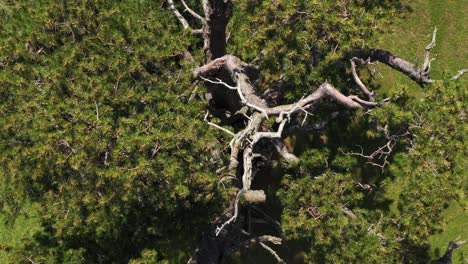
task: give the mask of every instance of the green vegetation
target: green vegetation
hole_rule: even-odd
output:
[[[154,1],[109,2],[109,1],[21,1],[9,5],[12,13],[4,18],[0,30],[0,59],[3,69],[0,74],[1,100],[0,137],[1,161],[0,205],[7,218],[30,214],[24,206],[31,202],[39,205],[37,214],[41,229],[9,251],[16,254],[15,262],[25,261],[24,256],[33,256],[34,261],[47,263],[125,261],[139,256],[141,251],[150,246],[164,253],[163,257],[186,259],[196,238],[191,234],[203,231],[195,224],[204,220],[217,211],[217,203],[222,200],[222,193],[215,192],[217,177],[214,172],[219,165],[209,161],[216,146],[212,140],[217,131],[208,130],[203,120],[203,101],[193,100],[189,102],[181,100],[190,85],[190,65],[183,62],[183,54],[189,39],[179,37],[182,33],[173,21],[171,13]],[[15,228],[24,223],[11,220]],[[189,213],[191,224],[185,224]]]
[[[468,30],[464,25],[468,22],[464,12],[468,7],[467,3],[463,1],[425,1],[415,0],[407,3],[411,11],[405,13],[404,18],[395,24],[391,33],[384,34],[382,38],[382,48],[391,49],[396,53],[408,58],[416,57],[423,58],[423,48],[427,43],[429,31],[413,30],[417,28],[432,28],[437,27],[438,31],[437,45],[432,52],[437,55],[437,59],[433,62],[433,78],[440,78],[453,76],[459,70],[464,67],[463,62],[468,61],[468,52],[464,46],[456,43],[465,43]],[[449,241],[457,238],[465,240],[468,234],[465,227],[468,220],[466,210],[466,199],[462,204],[454,203],[443,214],[444,223],[443,232],[430,237],[431,255],[434,259],[442,256],[446,249]],[[407,78],[387,68],[381,67],[384,78],[381,82],[383,91],[390,91],[402,86],[410,86],[409,91],[416,94],[423,92],[416,84],[409,82]],[[388,189],[387,197],[393,201],[391,207],[393,212],[398,214],[397,202],[400,191],[399,186],[405,182],[397,179]],[[468,253],[468,247],[465,246],[455,251],[453,259],[454,263],[462,263]],[[466,79],[461,79],[462,86],[466,86]]]
[[[25,204],[20,214],[12,221],[12,219],[8,219],[7,215],[3,213],[0,216],[0,263],[14,263],[16,258],[14,251],[15,248],[21,247],[25,241],[31,240],[36,232],[40,231],[40,227],[39,218],[37,214],[38,210],[29,204]]]
[[[443,213],[444,224],[442,228],[443,231],[430,237],[429,240],[431,247],[431,255],[434,259],[442,256],[446,249],[448,245],[448,241],[455,239],[464,239],[467,233],[466,228],[466,224],[468,221],[468,216],[466,206],[466,200],[463,204],[454,203],[447,209]],[[468,256],[468,249],[464,246],[454,252],[453,259],[453,263],[465,263]]]
[[[403,18],[394,25],[391,32],[383,35],[381,43],[381,48],[391,50],[395,53],[410,60],[415,60],[417,57],[422,62],[424,47],[428,44],[428,40],[432,29],[436,26],[438,31],[437,44],[432,53],[437,55],[436,59],[433,63],[432,75],[437,79],[441,79],[444,75],[451,76],[455,75],[457,71],[464,67],[462,63],[468,60],[468,52],[461,43],[465,43],[468,30],[464,25],[467,21],[465,11],[468,7],[468,4],[464,1],[435,1],[416,0],[412,1],[404,1],[409,10],[403,14]],[[421,91],[416,84],[407,81],[407,77],[389,69],[382,67],[382,72],[385,77],[381,82],[382,88],[386,91],[390,91],[399,86],[406,85],[411,87],[414,92]],[[466,79],[461,81],[466,83]]]
[[[226,102],[238,101],[236,93],[223,100],[200,80],[195,81],[191,70],[206,63],[202,37],[184,30],[169,7],[169,1],[42,0],[0,1],[0,202],[0,263],[186,263],[203,235],[214,230],[214,222],[232,202],[240,183],[231,176],[241,177],[242,168],[228,172],[231,136],[205,123],[206,110],[213,116],[212,122],[237,132],[246,125],[247,118]],[[384,79],[371,79],[362,69],[358,72],[380,102],[389,97],[388,101],[369,111],[352,111],[328,99],[319,103],[305,122],[305,127],[321,123],[327,124],[321,129],[301,130],[302,116],[293,116],[291,123],[300,127],[285,134],[283,140],[299,159],[297,163],[286,163],[276,154],[266,156],[265,152],[276,153],[267,139],[260,140],[257,151],[265,157],[254,164],[261,169],[253,182],[254,188],[266,191],[268,201],[256,208],[243,202],[236,224],[252,234],[231,233],[231,244],[266,234],[282,237],[284,246],[270,246],[289,263],[425,263],[442,256],[450,239],[468,239],[464,226],[467,221],[465,192],[467,167],[466,80],[449,80],[468,59],[464,45],[467,33],[464,1],[265,1],[235,0],[228,26],[227,51],[258,67],[260,77],[251,79],[259,94],[276,85],[283,85],[284,92],[275,99],[282,104],[292,103],[309,94],[326,80],[346,95],[358,93],[350,74],[349,58],[367,53],[371,48],[382,48],[410,61],[417,55],[421,58],[434,26],[438,26],[437,60],[433,62],[435,84],[420,87],[402,74],[380,64]],[[388,134],[397,135],[385,169],[370,165],[369,160],[382,165],[383,159],[370,160],[350,153],[371,153],[388,142]],[[229,261],[242,263],[255,252],[262,250],[253,261],[273,262],[274,258],[258,245],[234,254]],[[467,245],[455,252],[454,261],[462,263],[468,254]],[[186,3],[201,15],[203,9],[198,0]],[[220,70],[212,76],[231,82],[230,76]],[[269,120],[262,129],[276,129],[275,121]],[[194,17],[188,21],[192,25],[200,25]],[[183,11],[181,3],[176,0],[176,7]]]

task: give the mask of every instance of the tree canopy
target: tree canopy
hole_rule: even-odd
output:
[[[266,259],[298,263],[419,263],[428,261],[428,237],[443,227],[442,211],[452,202],[464,203],[467,144],[465,83],[460,76],[431,76],[431,45],[419,48],[424,55],[417,64],[379,48],[379,35],[390,30],[399,13],[407,12],[405,4],[399,1],[278,1],[224,0],[182,1],[23,0],[0,2],[0,164],[0,212],[7,216],[7,226],[32,209],[39,226],[33,236],[16,245],[0,244],[12,263],[180,263],[188,261],[203,263],[215,256],[219,262],[247,259],[250,252],[273,253]],[[378,76],[379,68],[388,66],[409,77],[408,82],[393,90],[382,89]],[[249,201],[251,193],[260,194],[260,203]],[[432,28],[423,29],[430,36]]]

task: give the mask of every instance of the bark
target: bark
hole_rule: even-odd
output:
[[[226,54],[226,27],[231,17],[232,13],[232,5],[231,1],[227,0],[203,0],[203,4],[205,19],[206,22],[202,30],[203,31],[204,49],[206,57],[207,62],[220,57]]]
[[[411,79],[415,81],[420,85],[427,84],[435,82],[418,69],[417,65],[409,62],[387,51],[379,49],[375,49],[370,52],[369,56],[372,61],[379,61],[406,75]]]

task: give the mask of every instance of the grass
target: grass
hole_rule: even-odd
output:
[[[466,63],[468,60],[468,51],[465,44],[468,33],[468,27],[465,26],[468,22],[464,12],[468,9],[468,2],[461,0],[427,1],[428,0],[415,0],[409,1],[407,0],[403,3],[411,10],[405,14],[405,19],[397,22],[392,32],[384,36],[380,48],[389,50],[414,63],[416,56],[421,64],[426,45],[430,42],[433,30],[437,26],[437,37],[436,46],[431,52],[431,56],[437,58],[432,64],[431,78],[436,79],[441,79],[445,76],[454,76],[458,70],[468,67]],[[394,89],[400,88],[404,86],[408,87],[411,93],[415,93],[422,92],[421,88],[413,82],[409,81],[407,77],[388,68],[382,66],[381,69],[384,79],[381,81],[382,85],[381,93],[388,94]],[[464,83],[468,83],[465,76]]]
[[[381,48],[389,50],[410,61],[414,61],[416,57],[422,58],[425,46],[430,42],[433,29],[437,26],[437,45],[432,51],[432,56],[437,58],[432,64],[431,78],[438,79],[454,76],[460,69],[467,68],[468,54],[465,43],[468,32],[466,10],[468,10],[468,1],[458,0],[430,1],[424,0],[403,1],[410,9],[404,20],[397,22],[392,32],[383,36]],[[433,235],[430,239],[430,254],[433,259],[441,257],[445,252],[449,242],[457,238],[463,240],[468,239],[468,231],[467,227],[468,219],[467,208],[454,202],[443,214],[445,220],[443,232]],[[381,93],[386,95],[390,94],[392,90],[407,87],[409,92],[416,95],[423,92],[423,88],[415,84],[406,77],[388,68],[381,66],[383,76]],[[388,187],[388,198],[394,201],[390,208],[393,214],[398,215],[397,203],[399,192],[398,186],[405,183],[400,179],[396,179],[394,183]],[[468,263],[468,244],[455,251],[453,258],[453,263]],[[465,75],[461,80],[463,85],[468,84],[468,79]]]
[[[459,205],[458,203],[453,203],[443,214],[444,218],[446,222],[445,226],[444,231],[438,234],[433,235],[429,240],[431,245],[431,249],[430,253],[432,258],[436,259],[442,256],[445,252],[447,248],[449,241],[454,240],[468,240],[468,231],[467,227],[468,219],[467,209],[466,206]],[[453,255],[453,263],[468,263],[468,247],[465,243],[465,245],[455,251]]]

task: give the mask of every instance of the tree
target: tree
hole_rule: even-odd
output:
[[[301,261],[336,262],[415,262],[427,260],[427,237],[439,227],[441,210],[452,200],[460,201],[464,191],[463,183],[465,126],[457,123],[465,117],[463,86],[456,80],[436,81],[429,76],[431,65],[430,51],[435,44],[436,32],[426,49],[421,67],[384,50],[370,48],[377,43],[375,33],[386,30],[396,10],[403,7],[398,1],[337,1],[331,4],[320,1],[169,1],[118,2],[100,1],[26,1],[5,5],[7,14],[1,30],[0,50],[2,99],[1,138],[2,161],[1,210],[15,218],[25,203],[38,204],[42,230],[20,248],[15,248],[17,261],[26,261],[25,256],[36,262],[182,262],[188,259],[194,244],[196,249],[189,259],[194,263],[219,263],[237,251],[261,245],[280,262],[289,253],[277,245],[298,243],[294,252],[302,252]],[[370,77],[377,73],[376,62],[385,64],[406,75],[426,90],[424,97],[414,98],[403,91],[392,91],[388,95],[372,92],[378,85]],[[389,211],[385,197],[386,187],[402,178],[407,182],[400,190],[398,202],[399,216]],[[370,70],[367,78],[360,68]],[[381,177],[369,177],[382,171]],[[265,178],[276,173],[281,177]]]

